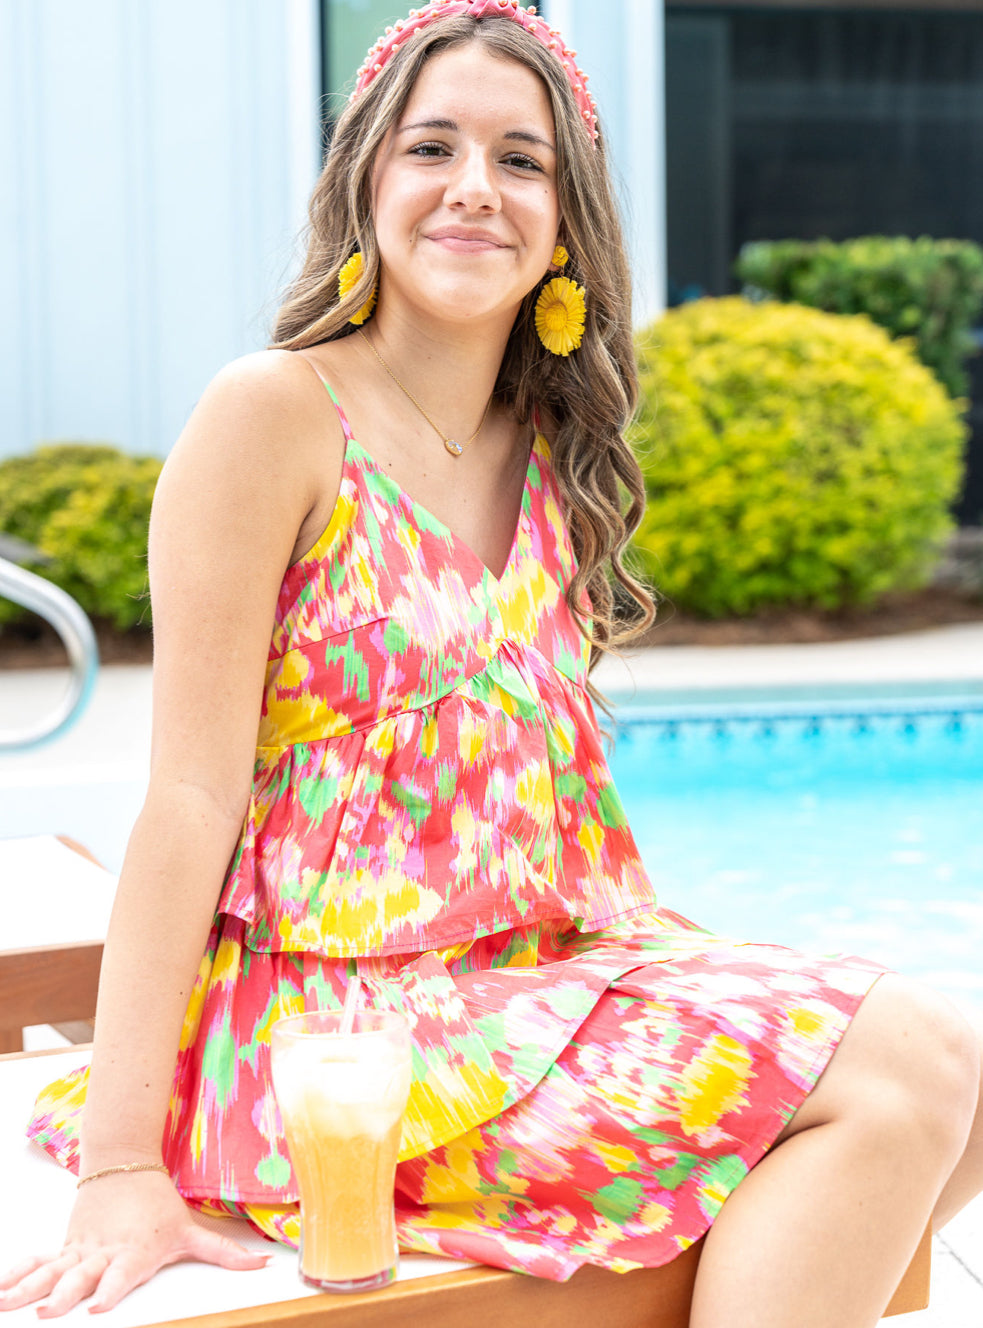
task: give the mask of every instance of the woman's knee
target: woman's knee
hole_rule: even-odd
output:
[[[978,1033],[945,997],[908,979],[890,973],[879,980],[865,998],[814,1090],[790,1125],[788,1133],[832,1120],[849,1118],[866,1120],[874,1129],[909,1129],[929,1147],[960,1153],[969,1134],[980,1097],[981,1053]]]

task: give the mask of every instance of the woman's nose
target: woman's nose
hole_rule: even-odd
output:
[[[500,196],[494,176],[494,165],[481,150],[476,149],[462,154],[449,178],[445,200],[449,206],[456,204],[472,211],[487,209],[497,209],[500,203]]]

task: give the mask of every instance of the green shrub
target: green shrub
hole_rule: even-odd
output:
[[[794,240],[750,242],[743,247],[733,269],[749,297],[765,296],[844,314],[865,313],[894,337],[912,336],[920,359],[932,369],[953,397],[966,392],[970,383],[963,363],[978,351],[971,331],[983,308],[983,248],[968,240],[874,236],[835,243],[827,239],[809,242]]]
[[[729,298],[700,300],[670,311],[639,338],[642,404],[633,433],[650,500],[635,542],[652,579],[680,608],[707,616],[742,615],[770,606],[833,606],[868,603],[885,591],[923,586],[953,525],[948,511],[961,483],[965,401],[951,399],[905,341],[893,341],[866,317],[833,315],[797,305]]]
[[[108,621],[122,631],[150,621],[146,566],[147,530],[152,497],[162,463],[158,458],[130,456],[107,444],[68,443],[43,445],[32,453],[0,462],[0,529],[37,547],[49,560],[32,568],[73,595],[91,617]],[[9,622],[26,615],[12,603],[0,600],[0,622]]]

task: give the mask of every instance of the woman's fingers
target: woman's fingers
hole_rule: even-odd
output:
[[[23,1260],[0,1275],[0,1296],[5,1291],[13,1287],[24,1277],[42,1265],[50,1261],[53,1256],[32,1256]]]
[[[189,1257],[230,1269],[237,1270],[253,1269],[263,1267],[268,1263],[271,1256],[265,1253],[250,1251],[229,1237],[207,1229],[196,1224],[189,1233],[188,1246]]]
[[[37,1315],[43,1318],[60,1316],[65,1313],[93,1292],[110,1263],[110,1256],[105,1253],[99,1253],[84,1259],[64,1272],[43,1303],[37,1307]]]
[[[133,1251],[126,1251],[111,1261],[100,1279],[98,1287],[87,1308],[92,1313],[100,1313],[112,1309],[130,1292],[147,1281],[166,1263],[174,1260],[152,1263],[137,1257]]]
[[[113,1309],[130,1291],[148,1280],[162,1266],[185,1259],[199,1260],[233,1270],[246,1270],[264,1267],[271,1256],[251,1251],[230,1238],[196,1223],[182,1205],[178,1220],[157,1231],[152,1241],[121,1244],[117,1238],[104,1244],[102,1249],[93,1249],[89,1241],[74,1242],[57,1257],[26,1259],[3,1276],[8,1289],[0,1291],[0,1310],[15,1309],[41,1300],[37,1313],[42,1318],[57,1318],[90,1296],[89,1310],[97,1313]]]
[[[104,1273],[97,1290],[88,1307],[93,1314],[113,1309],[130,1291],[147,1280],[164,1264],[177,1261],[183,1257],[238,1270],[252,1269],[265,1266],[271,1256],[266,1254],[250,1252],[228,1237],[209,1231],[194,1224],[187,1233],[186,1249],[183,1254],[175,1254],[156,1265],[138,1264],[134,1258],[123,1255],[113,1260]]]
[[[6,1310],[15,1309],[43,1298],[48,1295],[66,1271],[79,1263],[81,1257],[74,1251],[67,1251],[54,1258],[39,1260],[29,1260],[17,1267],[28,1270],[21,1274],[16,1284],[0,1295],[0,1308]]]

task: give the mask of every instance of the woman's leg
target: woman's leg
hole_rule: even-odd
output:
[[[915,1249],[942,1190],[965,1149],[978,1099],[978,1044],[971,1028],[947,1001],[897,976],[883,976],[866,998],[816,1086],[774,1146],[727,1200],[707,1237],[698,1272],[690,1328],[869,1328],[876,1324]]]
[[[942,1191],[933,1214],[933,1230],[939,1230],[983,1189],[983,1027],[977,1021],[975,1028],[977,1039],[977,1056],[979,1081],[976,1110],[969,1139],[960,1159]]]

